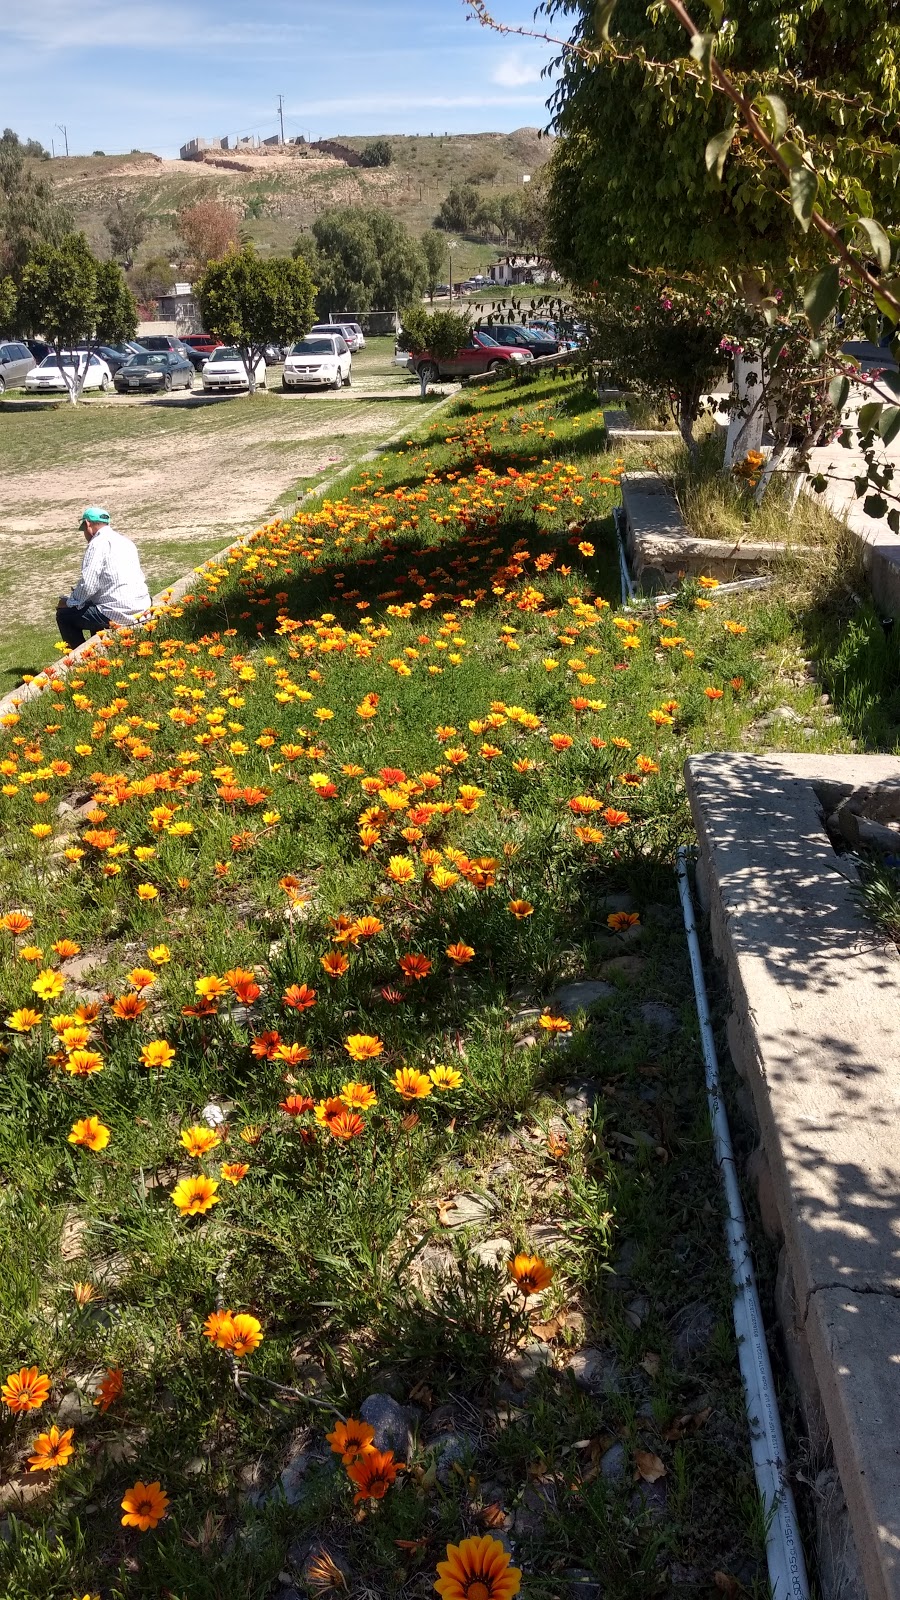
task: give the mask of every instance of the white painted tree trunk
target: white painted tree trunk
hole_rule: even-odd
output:
[[[736,463],[744,459],[749,450],[760,450],[765,416],[765,393],[761,363],[736,355],[735,362],[732,408],[727,431],[723,471],[729,472]]]

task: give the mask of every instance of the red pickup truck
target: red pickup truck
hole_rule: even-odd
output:
[[[440,377],[456,377],[477,376],[511,365],[520,365],[533,359],[531,352],[522,349],[501,347],[489,334],[473,329],[466,343],[451,357],[438,358],[427,351],[414,352],[409,356],[408,367],[428,383],[436,382]]]
[[[221,341],[206,333],[182,335],[182,343],[188,346],[193,350],[207,358],[221,345]]]

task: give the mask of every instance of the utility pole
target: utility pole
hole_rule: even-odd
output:
[[[67,129],[66,125],[56,124],[56,128],[63,133],[65,142],[65,151],[67,158],[69,155],[69,149],[68,144]]]
[[[278,108],[280,121],[281,143],[283,146],[285,141],[284,130],[283,107],[283,95],[279,94],[278,99]]]

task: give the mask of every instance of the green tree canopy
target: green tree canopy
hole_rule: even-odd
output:
[[[66,209],[59,204],[49,183],[30,169],[26,160],[27,149],[13,130],[6,128],[0,138],[0,270],[8,272],[17,283],[28,260],[39,243],[59,244],[71,227],[71,220]]]
[[[440,360],[450,359],[467,341],[470,331],[468,315],[448,310],[430,313],[418,302],[407,307],[403,312],[402,327],[398,342],[400,348],[414,355],[427,354]],[[437,377],[436,363],[430,363],[434,371],[430,373],[427,365],[420,368],[420,386],[423,400],[432,376]]]
[[[111,242],[113,255],[127,270],[132,267],[136,250],[142,244],[148,229],[148,220],[145,210],[132,196],[118,197],[104,217]]]
[[[447,241],[440,232],[430,230],[421,236],[421,244],[426,270],[425,288],[432,302],[437,285],[444,279],[445,270],[449,270]]]
[[[719,268],[770,267],[781,273],[797,251],[815,261],[823,249],[813,233],[800,237],[782,193],[783,182],[742,128],[737,129],[720,183],[703,159],[708,141],[726,128],[727,110],[685,50],[685,34],[669,11],[637,0],[618,0],[610,28],[617,55],[601,52],[591,61],[568,54],[554,104],[559,139],[550,164],[549,232],[556,265],[581,284],[635,267],[680,272]],[[729,7],[723,61],[746,93],[779,95],[799,120],[815,163],[838,171],[844,195],[855,211],[891,225],[900,213],[895,195],[900,157],[900,24],[881,0],[859,0],[853,7],[813,0],[737,0]],[[573,18],[576,38],[596,42],[594,0],[549,0],[545,10]]]
[[[387,212],[375,209],[341,208],[323,213],[314,223],[311,234],[298,240],[294,254],[308,261],[319,285],[316,310],[321,317],[340,311],[396,310],[422,293],[426,285],[427,271],[422,249],[401,224]]]
[[[58,244],[38,244],[22,274],[17,307],[17,319],[29,332],[42,334],[52,345],[59,359],[63,351],[85,343],[118,342],[133,335],[136,327],[136,305],[119,267],[115,262],[99,262],[92,253],[83,234],[70,233]],[[76,402],[80,395],[86,371],[62,367],[71,401]]]
[[[361,164],[366,168],[385,167],[391,165],[393,158],[393,149],[388,139],[378,139],[367,142],[360,155]]]
[[[205,328],[216,337],[240,350],[247,369],[251,393],[255,390],[255,369],[267,345],[271,343],[286,345],[304,336],[313,323],[315,290],[307,264],[302,258],[273,257],[261,259],[250,244],[239,251],[231,251],[218,261],[210,263],[195,285],[195,293],[200,306]]]

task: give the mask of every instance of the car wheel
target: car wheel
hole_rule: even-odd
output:
[[[6,381],[4,376],[0,373],[0,395],[5,394],[6,386]]]
[[[352,387],[352,366],[348,371],[348,373],[345,381],[348,387]]]
[[[335,391],[340,391],[343,386],[343,378],[339,367],[333,387],[334,387]]]
[[[192,370],[186,377],[185,387],[190,391],[192,391],[194,387],[194,371]]]
[[[494,360],[489,363],[487,371],[492,372],[496,372],[504,370],[508,364],[501,360]]]
[[[419,377],[424,380],[426,386],[438,382],[440,377],[439,368],[435,363],[424,363],[418,370]]]
[[[103,374],[101,381],[100,388],[103,393],[108,393],[111,386],[111,380],[108,374]]]

